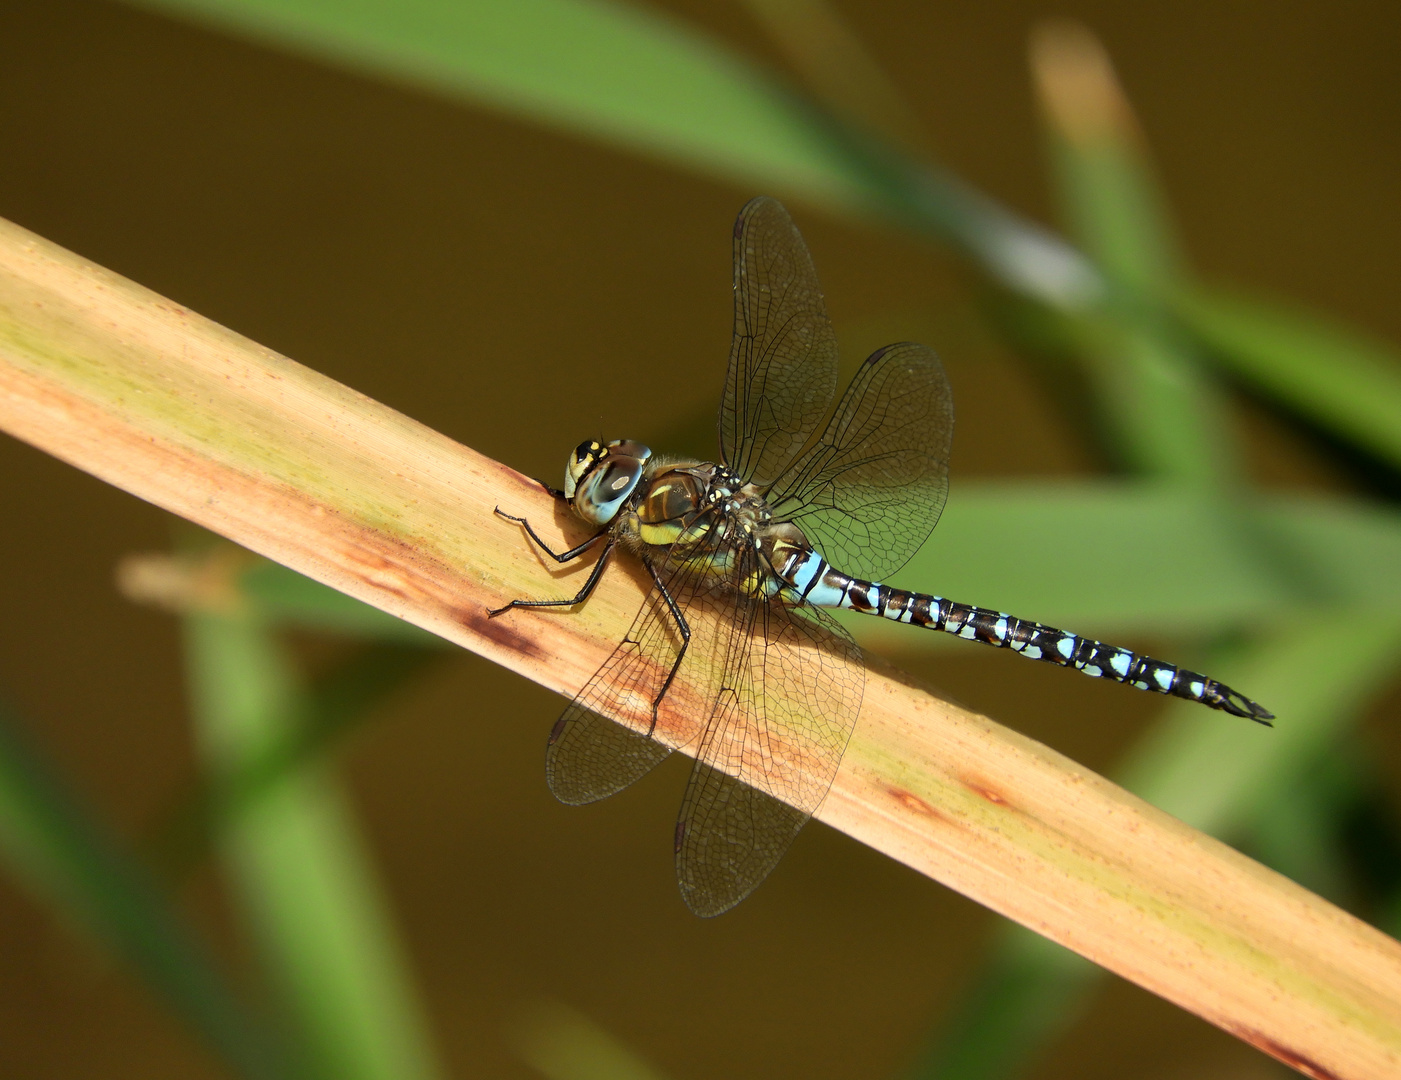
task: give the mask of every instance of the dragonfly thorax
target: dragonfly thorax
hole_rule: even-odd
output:
[[[564,492],[575,512],[584,520],[597,525],[609,525],[637,490],[652,452],[647,446],[633,440],[617,440],[604,444],[592,440],[581,443],[571,454],[566,464]]]
[[[655,459],[647,467],[643,489],[639,490],[630,520],[622,525],[646,546],[663,547],[680,542],[687,544],[733,542],[752,543],[769,528],[773,514],[761,493],[724,465],[708,462],[660,462]]]

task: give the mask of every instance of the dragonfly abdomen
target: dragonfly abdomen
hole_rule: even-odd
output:
[[[1185,698],[1236,715],[1267,723],[1274,715],[1228,686],[1199,673],[1125,649],[1029,620],[1020,619],[995,610],[957,603],[934,595],[912,592],[844,575],[814,551],[809,559],[793,559],[783,577],[812,604],[823,607],[843,608],[935,630],[996,647],[1009,648],[1023,656],[1079,670],[1090,676],[1126,683],[1139,689]]]

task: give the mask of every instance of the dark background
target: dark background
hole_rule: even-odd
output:
[[[703,179],[529,124],[384,85],[111,3],[76,0],[0,1],[0,214],[533,475],[557,476],[567,450],[587,436],[660,438],[706,417],[716,402],[729,334],[729,222],[752,191]],[[682,765],[587,811],[557,806],[542,781],[543,738],[561,700],[473,656],[450,657],[356,738],[344,761],[452,1076],[529,1076],[503,1035],[523,1007],[547,997],[578,1007],[672,1076],[885,1077],[909,1060],[972,972],[996,918],[958,895],[819,825],[810,827],[769,882],[730,916],[702,923],[676,897],[668,848]],[[1401,245],[1401,15],[1394,3],[1250,2],[1037,3],[1012,0],[928,4],[882,0],[845,6],[854,26],[916,108],[946,164],[1027,215],[1055,221],[1024,56],[1028,29],[1046,15],[1074,15],[1103,36],[1137,107],[1194,262],[1204,275],[1291,297],[1401,341],[1395,270]],[[168,516],[8,438],[0,438],[0,682],[74,781],[123,832],[134,835],[193,772],[174,619],[126,604],[111,586],[121,554],[169,546]],[[812,249],[848,360],[892,339],[927,339],[945,355],[960,410],[951,495],[969,478],[1090,474],[1096,461],[1028,372],[981,326],[955,261],[933,248],[791,205]],[[9,883],[0,885],[0,1076],[214,1077],[220,1068],[141,986]],[[943,652],[919,673],[957,697],[1099,769],[1110,767],[1159,702],[972,649]],[[1084,1021],[1040,1062],[1036,1077],[1266,1078],[1278,1067],[1206,1024],[1117,979]],[[1259,478],[1277,486],[1337,485],[1334,471],[1255,407],[1240,402]],[[664,5],[756,57],[781,62],[743,6],[692,1]],[[237,964],[242,956],[211,870],[188,890],[193,912]]]

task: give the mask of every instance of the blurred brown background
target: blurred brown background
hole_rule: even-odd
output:
[[[5,0],[0,5],[0,214],[533,475],[556,477],[567,450],[588,435],[658,440],[713,410],[729,341],[729,222],[752,193],[498,116],[386,86],[118,5],[90,0]],[[684,771],[680,762],[616,799],[582,811],[556,805],[542,781],[543,740],[561,700],[470,655],[454,655],[357,737],[344,759],[452,1075],[528,1077],[503,1034],[524,1006],[545,997],[575,1005],[674,1077],[881,1077],[906,1064],[963,986],[996,917],[819,824],[810,827],[769,882],[730,916],[702,923],[675,894],[668,839]],[[917,3],[877,0],[842,7],[926,123],[943,161],[975,184],[1042,221],[1054,221],[1025,64],[1027,30],[1046,15],[1074,15],[1103,36],[1140,114],[1193,259],[1204,274],[1279,293],[1401,341],[1396,269],[1401,258],[1401,10],[1387,2]],[[167,516],[8,438],[0,439],[0,683],[94,804],[133,833],[192,772],[174,619],[122,602],[110,582],[119,555],[169,545]],[[892,339],[927,339],[946,357],[959,408],[952,499],[967,478],[1089,473],[1094,461],[1023,368],[979,323],[954,261],[934,248],[820,216],[796,202],[848,360]],[[221,1075],[204,1051],[132,978],[109,965],[7,882],[0,889],[0,1077],[197,1077]],[[973,649],[942,653],[919,673],[951,694],[1101,770],[1112,764],[1158,701]],[[1036,1077],[1266,1077],[1279,1068],[1224,1034],[1120,981],[1039,1065]],[[1331,470],[1244,403],[1259,474],[1276,484],[1330,484]],[[741,5],[677,0],[661,5],[775,65],[777,54]],[[211,870],[190,891],[197,918],[238,956]]]

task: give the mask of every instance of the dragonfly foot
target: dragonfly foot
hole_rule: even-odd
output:
[[[555,488],[539,478],[531,478],[538,484],[549,494],[557,499],[567,501],[567,496],[563,490]]]

